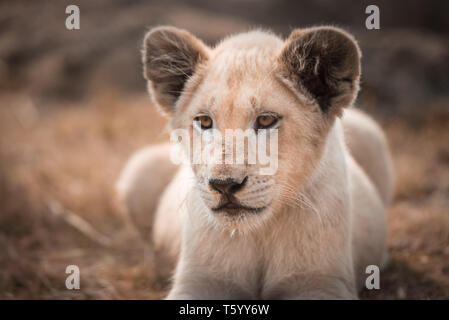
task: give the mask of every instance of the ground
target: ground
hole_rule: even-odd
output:
[[[122,166],[133,151],[148,144],[165,141],[168,136],[164,132],[165,122],[157,114],[146,94],[123,94],[110,90],[103,90],[82,101],[54,107],[37,108],[27,95],[17,92],[2,93],[0,111],[0,263],[0,298],[59,299],[158,299],[164,296],[164,282],[158,279],[150,258],[150,252],[126,218],[115,198],[114,183]],[[391,256],[391,266],[381,273],[381,289],[362,292],[363,299],[449,299],[449,143],[449,114],[442,112],[422,117],[418,121],[376,116],[385,129],[392,149],[397,176],[394,202],[388,210],[388,245]],[[67,290],[65,286],[65,267],[73,264],[79,266],[81,274],[81,290]]]

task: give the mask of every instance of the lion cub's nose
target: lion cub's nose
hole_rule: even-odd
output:
[[[231,178],[223,179],[209,179],[209,184],[211,188],[224,195],[230,195],[240,190],[246,184],[248,177],[246,176],[243,180],[239,181],[235,179]]]

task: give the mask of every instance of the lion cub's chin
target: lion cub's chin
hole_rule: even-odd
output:
[[[230,231],[232,236],[237,232],[243,233],[257,229],[264,225],[272,214],[271,206],[268,205],[264,207],[253,209],[247,209],[243,208],[235,209],[223,209],[221,210],[209,209],[208,212],[210,216],[213,220],[215,225],[225,231]]]

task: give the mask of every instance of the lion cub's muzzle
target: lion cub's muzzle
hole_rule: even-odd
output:
[[[240,202],[235,196],[235,192],[236,193],[244,188],[248,180],[248,175],[239,181],[233,178],[221,179],[209,179],[209,185],[211,189],[219,193],[221,197],[219,205],[216,207],[212,208],[212,211],[217,212],[224,212],[230,214],[234,214],[248,212],[256,213],[261,211],[265,209],[265,207],[253,208],[255,207],[249,207],[242,204]]]

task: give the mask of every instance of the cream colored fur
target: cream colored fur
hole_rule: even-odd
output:
[[[197,64],[179,97],[171,97],[163,90],[152,95],[170,117],[173,128],[189,128],[192,117],[199,108],[211,113],[218,126],[245,129],[263,105],[284,116],[279,131],[279,168],[274,176],[259,176],[254,167],[231,165],[182,165],[178,167],[170,163],[168,145],[149,147],[132,158],[123,171],[118,183],[118,190],[130,213],[151,235],[151,240],[158,252],[163,252],[176,266],[173,284],[167,299],[355,299],[365,282],[367,265],[382,265],[387,256],[385,242],[386,232],[385,209],[391,199],[392,187],[392,167],[386,140],[379,126],[366,115],[354,109],[338,110],[349,105],[356,95],[359,71],[352,65],[355,87],[342,83],[331,89],[341,94],[329,101],[330,111],[321,113],[314,99],[313,86],[304,83],[297,87],[290,77],[279,78],[275,70],[283,60],[278,56],[303,36],[321,29],[299,30],[285,42],[270,33],[253,32],[228,38],[212,50],[184,31],[170,28],[154,30],[147,38],[147,50],[162,47],[168,38],[172,44],[178,41],[189,41],[181,47],[200,51],[201,58],[190,59]],[[267,206],[262,212],[241,215],[238,219],[233,216],[211,212],[220,197],[208,187],[207,180],[216,177],[240,177],[245,175],[249,177],[244,189],[236,194],[240,201],[251,207]],[[147,74],[152,92],[174,86],[171,82],[161,86],[154,82],[154,74]],[[347,45],[351,38],[337,29],[330,29],[330,34]],[[157,65],[151,63],[147,70],[157,69]],[[157,73],[158,81],[164,82],[164,77]],[[170,110],[170,101],[174,101],[174,108]],[[152,58],[143,61],[150,64]]]

